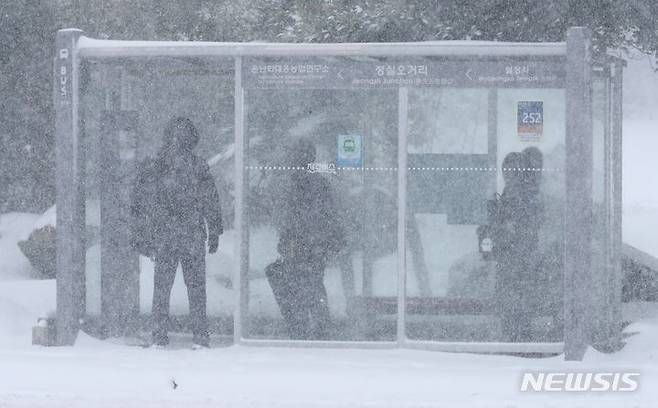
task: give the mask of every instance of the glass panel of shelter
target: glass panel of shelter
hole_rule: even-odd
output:
[[[355,340],[392,341],[396,339],[397,253],[397,87],[373,83],[386,61],[376,59],[331,58],[243,58],[242,84],[245,90],[246,192],[246,222],[249,232],[245,298],[247,307],[242,337],[255,340],[272,339],[351,341]],[[369,302],[373,293],[387,299],[384,313],[376,319]]]
[[[207,310],[210,317],[210,332],[228,334],[233,310],[231,281],[235,256],[236,236],[233,225],[233,114],[234,64],[233,59],[201,58],[175,58],[95,59],[83,60],[80,85],[81,111],[81,133],[86,151],[85,189],[87,206],[86,297],[86,329],[101,336],[130,336],[150,331],[154,284],[153,261],[145,256],[139,256],[131,245],[134,220],[129,210],[140,167],[161,154],[165,148],[164,131],[169,121],[178,116],[189,118],[198,131],[200,139],[194,151],[208,166],[219,192],[224,228],[218,253],[206,257]],[[171,297],[169,323],[171,331],[187,331],[188,299],[179,266]]]
[[[451,342],[549,342],[562,340],[562,295],[565,176],[563,171],[565,158],[564,61],[507,60],[442,62],[427,60],[429,86],[412,87],[409,92],[409,108],[407,228],[407,279],[406,334],[409,339]]]

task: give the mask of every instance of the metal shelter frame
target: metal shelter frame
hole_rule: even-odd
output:
[[[587,346],[593,344],[589,323],[596,311],[585,302],[592,277],[589,246],[583,244],[592,240],[592,68],[594,63],[588,29],[576,27],[569,29],[565,43],[520,43],[448,41],[413,43],[300,44],[132,41],[97,40],[85,37],[82,31],[74,29],[59,30],[56,41],[54,93],[56,111],[57,201],[57,344],[73,345],[84,313],[85,285],[84,237],[85,233],[84,150],[81,146],[79,127],[79,65],[84,58],[109,59],[127,57],[186,57],[213,56],[233,59],[235,66],[235,111],[236,227],[241,238],[238,273],[234,280],[241,299],[233,313],[235,344],[275,346],[328,347],[404,347],[451,351],[564,353],[567,360],[581,360]],[[398,148],[398,190],[397,269],[398,273],[397,340],[386,342],[257,340],[244,338],[242,331],[246,301],[244,296],[248,242],[245,214],[245,119],[242,65],[245,57],[316,57],[320,56],[435,57],[447,60],[457,58],[470,61],[504,59],[543,58],[558,61],[565,66],[566,112],[566,215],[564,280],[564,306],[565,326],[563,343],[496,343],[419,341],[407,339],[405,335],[405,320],[407,269],[406,263],[407,153],[405,148]],[[611,230],[615,251],[620,247],[621,175],[621,63],[613,62],[611,90],[614,94],[613,121],[610,156],[614,167],[612,207],[616,217]],[[398,97],[398,147],[407,145],[407,120],[408,86],[399,86]],[[618,337],[620,331],[619,312],[613,309],[610,313],[610,337]],[[620,291],[620,267],[609,270],[610,292]],[[613,261],[618,262],[619,256],[614,254]]]

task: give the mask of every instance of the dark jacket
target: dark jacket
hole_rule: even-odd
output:
[[[284,260],[290,260],[298,264],[308,264],[314,266],[322,267],[330,257],[340,251],[345,244],[345,238],[330,183],[323,177],[317,174],[310,174],[302,170],[294,173],[283,188],[282,200],[284,200],[279,207],[278,221],[279,239],[278,250]]]
[[[131,206],[131,212],[133,220],[133,247],[142,254],[149,256],[167,248],[191,248],[204,242],[208,238],[218,237],[223,231],[218,192],[208,166],[202,159],[188,151],[170,151],[164,150],[154,159],[148,159],[140,165],[134,188]]]
[[[538,195],[534,191],[530,191],[518,185],[505,187],[500,200],[500,214],[499,212],[501,227],[505,229],[503,233],[508,235],[502,239],[501,256],[514,257],[521,256],[530,257],[537,249],[539,240],[538,235],[541,224],[543,209]]]

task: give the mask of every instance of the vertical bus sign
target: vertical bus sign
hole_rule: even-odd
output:
[[[79,147],[78,130],[76,60],[75,45],[82,34],[81,30],[67,29],[58,31],[56,39],[54,76],[56,163],[57,251],[57,295],[56,344],[61,345],[70,345],[74,343],[78,332],[80,319],[85,315],[85,255],[84,244],[85,222],[84,179],[84,150]]]
[[[59,68],[59,79],[60,97],[64,99],[68,96],[68,88],[67,90],[69,80],[68,78],[69,74],[68,69],[66,62],[69,56],[69,51],[67,48],[59,49],[59,57],[60,61]]]
[[[525,142],[537,142],[541,141],[543,130],[543,101],[519,101],[517,109],[517,130],[520,141]]]
[[[72,88],[71,79],[72,64],[71,57],[71,52],[69,48],[60,48],[57,53],[57,66],[56,70],[57,76],[57,89],[60,102],[65,105],[70,104],[71,100],[71,92]]]

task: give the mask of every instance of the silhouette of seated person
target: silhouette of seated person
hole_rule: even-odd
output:
[[[303,139],[296,142],[292,151],[292,164],[298,170],[293,170],[288,179],[281,187],[280,201],[275,209],[275,223],[279,234],[278,251],[280,256],[278,260],[266,268],[266,274],[288,331],[289,337],[293,339],[327,339],[330,316],[327,294],[324,282],[324,273],[328,262],[344,245],[344,235],[338,219],[338,214],[331,185],[322,175],[306,171],[308,164],[315,162],[315,147],[310,141]]]

